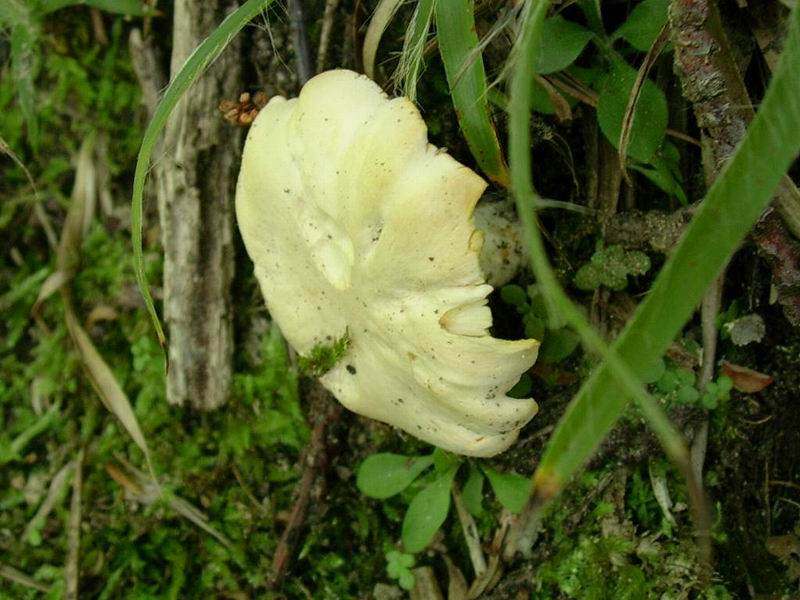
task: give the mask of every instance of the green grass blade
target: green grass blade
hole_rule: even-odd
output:
[[[424,51],[433,20],[435,0],[419,0],[405,36],[403,51],[394,77],[397,87],[404,96],[408,97],[411,101],[416,103],[416,96],[417,84],[425,66]]]
[[[362,52],[362,59],[365,74],[372,79],[375,79],[375,61],[379,44],[385,31],[401,4],[403,0],[380,0],[370,20],[369,25],[364,40]]]
[[[37,102],[35,83],[40,64],[40,54],[38,48],[40,27],[30,6],[20,0],[4,0],[0,5],[0,33],[9,29],[11,64],[11,71],[16,88],[17,101],[26,124],[28,140],[36,153],[38,149],[39,137]]]
[[[486,74],[480,53],[476,51],[479,43],[475,28],[472,0],[448,0],[435,3],[437,34],[441,56],[443,61],[459,124],[470,149],[480,168],[495,184],[506,187],[510,184],[509,174],[489,111]]]
[[[223,51],[234,36],[257,15],[271,4],[274,0],[249,0],[225,19],[214,32],[206,38],[188,58],[178,74],[170,83],[156,109],[153,117],[146,129],[138,155],[134,177],[131,210],[132,241],[134,256],[134,268],[138,285],[162,347],[167,342],[150,293],[144,270],[142,239],[143,205],[144,187],[152,154],[159,137],[170,115],[183,95]]]
[[[610,350],[605,342],[563,290],[549,262],[535,214],[536,207],[540,202],[530,177],[531,168],[529,118],[529,107],[533,91],[531,75],[538,60],[537,51],[544,27],[544,18],[547,12],[547,1],[538,4],[524,16],[524,25],[515,68],[509,105],[511,177],[519,214],[528,238],[532,267],[545,297],[550,320],[556,325],[566,323],[576,331],[589,349],[601,355],[630,396],[636,398],[647,420],[667,453],[684,471],[688,473],[688,452],[683,441],[655,400],[646,393],[640,380],[616,354]],[[548,482],[547,494],[551,496],[560,491],[564,480],[551,477]],[[599,444],[603,435],[596,439],[590,438],[585,439],[586,445]]]
[[[64,8],[76,6],[90,6],[107,12],[133,16],[144,16],[147,12],[143,4],[142,0],[42,0],[39,4],[39,12],[43,15]]]
[[[800,80],[794,75],[800,71],[800,10],[795,10],[791,18],[790,31],[781,61],[757,115],[738,150],[710,190],[680,243],[658,276],[651,291],[619,338],[613,344],[611,358],[598,367],[573,400],[552,436],[534,477],[535,492],[544,500],[556,493],[588,458],[619,417],[632,395],[626,378],[620,379],[620,372],[639,377],[660,357],[694,311],[707,287],[770,202],[773,192],[800,149]],[[529,206],[536,196],[528,175],[530,164],[526,97],[528,88],[526,67],[536,50],[537,22],[543,18],[547,3],[537,3],[529,17],[515,74],[511,103],[511,165],[522,219],[529,233],[535,228],[535,218]],[[532,261],[542,261],[537,255],[543,248],[535,243],[531,247]],[[645,404],[646,412],[654,406]],[[565,312],[573,308],[570,302]]]

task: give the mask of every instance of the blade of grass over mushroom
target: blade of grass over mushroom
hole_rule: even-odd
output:
[[[534,494],[543,503],[557,494],[566,482],[585,462],[619,417],[631,396],[625,371],[638,378],[660,357],[694,311],[706,288],[769,203],[773,192],[800,149],[800,81],[792,75],[800,71],[800,11],[795,10],[790,19],[790,29],[782,59],[756,117],[736,153],[713,185],[677,247],[659,274],[651,291],[613,346],[610,358],[599,366],[574,398],[554,433],[534,476]],[[532,12],[521,43],[511,102],[511,163],[521,216],[531,239],[531,254],[537,276],[546,280],[549,288],[557,289],[557,283],[547,264],[542,270],[540,235],[535,230],[535,219],[530,207],[536,197],[528,175],[530,166],[528,125],[526,111],[527,63],[535,46],[538,25],[546,10],[545,3],[539,3]],[[566,313],[575,308],[569,303]]]
[[[274,0],[248,0],[245,4],[229,15],[212,34],[207,37],[187,59],[180,71],[170,83],[156,109],[152,119],[146,128],[138,155],[134,178],[131,205],[131,235],[134,257],[134,268],[137,281],[162,348],[166,345],[166,339],[149,289],[144,270],[142,237],[144,188],[152,154],[159,137],[170,115],[183,95],[224,50],[234,35],[240,31],[257,15],[272,4]]]
[[[380,1],[373,14],[366,32],[362,52],[362,56],[365,74],[372,79],[375,79],[374,67],[378,48],[382,36],[403,0],[380,0]]]
[[[475,26],[472,0],[449,0],[435,3],[436,25],[440,51],[458,120],[467,143],[480,168],[493,183],[506,188],[510,182],[507,168],[489,110],[486,75],[482,58],[475,50],[479,44]]]
[[[417,84],[425,65],[424,60],[425,47],[433,20],[435,0],[419,0],[405,36],[403,49],[394,78],[398,89],[413,102],[416,102],[416,92]]]

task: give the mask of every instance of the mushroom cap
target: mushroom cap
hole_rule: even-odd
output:
[[[273,98],[255,119],[247,136],[236,195],[237,221],[270,313],[295,351],[306,355],[318,344],[329,344],[347,334],[351,340],[343,358],[320,380],[348,410],[396,426],[416,437],[450,451],[471,456],[491,456],[504,450],[516,439],[519,429],[538,411],[535,401],[508,398],[506,393],[536,360],[539,343],[534,340],[505,341],[490,336],[492,317],[485,298],[493,289],[485,283],[478,259],[483,236],[474,226],[472,212],[486,185],[479,176],[427,142],[427,128],[416,107],[406,98],[389,99],[373,81],[348,70],[334,70],[318,75],[305,84],[298,99]]]

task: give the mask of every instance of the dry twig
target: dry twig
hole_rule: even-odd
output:
[[[295,549],[305,528],[306,520],[312,500],[320,500],[324,487],[324,473],[330,462],[331,450],[327,433],[330,426],[337,422],[342,412],[342,407],[320,383],[315,380],[308,395],[309,400],[308,417],[312,428],[311,439],[300,455],[299,462],[303,467],[303,473],[294,490],[294,504],[288,522],[279,542],[272,563],[272,576],[270,584],[274,590],[280,587],[289,570]]]

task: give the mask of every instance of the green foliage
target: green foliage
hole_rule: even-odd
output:
[[[508,187],[508,171],[490,113],[488,102],[488,85],[482,57],[479,48],[473,12],[475,4],[470,0],[449,0],[435,2],[435,12],[440,53],[444,64],[451,95],[461,129],[475,159],[482,171],[494,182],[503,187]]]
[[[519,513],[522,509],[531,492],[532,483],[529,478],[513,474],[508,474],[500,473],[490,468],[484,468],[485,473],[499,502],[506,508],[513,513]]]
[[[142,0],[38,0],[38,11],[40,15],[45,15],[51,12],[65,8],[85,5],[112,13],[131,16],[144,16],[146,13]]]
[[[462,496],[466,507],[470,514],[477,517],[481,515],[484,511],[482,504],[483,494],[483,486],[485,479],[483,471],[474,465],[470,465],[468,478],[462,489]]]
[[[422,551],[431,541],[436,532],[444,522],[450,509],[451,486],[459,466],[454,466],[443,472],[436,472],[433,480],[424,487],[414,498],[410,503],[403,522],[401,535],[404,549],[410,553],[416,553]]]
[[[636,49],[647,51],[666,22],[668,0],[645,0],[635,5],[625,22],[610,36],[604,31],[599,1],[585,0],[579,4],[591,29],[557,15],[544,20],[539,34],[536,67],[537,73],[550,75],[564,73],[590,87],[598,94],[597,117],[601,131],[612,145],[618,146],[623,122],[637,73],[625,57],[630,55],[628,44]],[[680,159],[674,149],[664,142],[668,118],[666,98],[661,90],[650,80],[645,81],[632,118],[630,140],[626,150],[631,169],[638,171],[666,193],[686,203],[686,196],[681,184],[682,175],[675,162]],[[551,95],[561,93],[554,88],[548,91],[536,80],[531,96],[530,108],[547,115],[555,112]],[[589,41],[593,41],[597,51],[588,61],[588,68],[576,64]],[[567,95],[563,98],[570,104],[575,104],[575,99]]]
[[[574,326],[588,345],[602,354],[604,360],[574,398],[550,440],[534,477],[544,498],[552,498],[586,460],[621,415],[629,398],[636,397],[646,418],[671,456],[685,464],[688,453],[658,405],[641,389],[641,376],[663,353],[693,312],[703,293],[770,200],[773,191],[800,150],[800,139],[795,133],[800,127],[800,80],[791,75],[800,69],[800,9],[792,12],[789,35],[779,65],[757,115],[734,156],[713,185],[682,238],[658,276],[650,293],[609,350],[563,291],[549,263],[534,214],[537,198],[530,176],[531,171],[529,114],[530,96],[529,73],[537,58],[543,23],[550,2],[540,2],[529,12],[518,43],[518,55],[509,107],[511,173],[519,213],[526,231],[533,269],[545,293],[549,316],[558,315]]]
[[[719,407],[721,403],[727,402],[730,398],[730,392],[733,387],[733,380],[728,377],[723,375],[715,381],[709,382],[706,386],[701,400],[703,407],[709,410],[713,410]]]
[[[654,387],[656,392],[664,401],[687,405],[697,405],[709,410],[713,410],[729,399],[733,385],[733,381],[725,375],[719,377],[716,381],[710,381],[702,392],[697,388],[695,372],[684,367],[670,365],[663,368],[663,373],[655,382]]]
[[[668,118],[667,102],[663,93],[652,81],[648,80],[644,83],[634,114],[630,140],[627,150],[628,156],[641,162],[648,163],[652,160],[664,140]],[[637,75],[636,71],[622,59],[616,56],[611,56],[608,74],[601,80],[597,108],[597,117],[600,128],[611,144],[618,147],[622,125],[628,103]]]
[[[656,390],[661,394],[672,398],[676,402],[680,404],[691,404],[696,402],[700,398],[700,394],[695,386],[696,382],[696,377],[693,371],[686,368],[677,367],[667,369],[655,384]]]
[[[309,355],[300,357],[298,361],[298,367],[301,373],[313,377],[320,377],[333,368],[344,355],[349,347],[350,339],[347,330],[342,337],[334,339],[331,343],[321,343],[314,346]]]
[[[682,185],[683,178],[680,168],[680,155],[675,145],[669,142],[664,142],[659,151],[650,160],[648,165],[632,163],[629,168],[640,173],[669,195],[678,199],[683,206],[688,205],[688,199]]]
[[[413,555],[392,550],[386,553],[387,568],[386,569],[388,575],[393,579],[397,579],[399,586],[406,590],[412,590],[415,584],[415,578],[411,570],[415,564],[415,560]]]
[[[644,0],[635,6],[624,23],[614,32],[612,39],[623,38],[635,48],[642,52],[647,52],[650,48],[667,20],[667,12],[670,0]]]
[[[607,598],[667,598],[696,597],[701,598],[730,597],[724,585],[715,584],[713,595],[703,583],[703,570],[694,541],[677,535],[659,507],[645,469],[633,468],[629,476],[623,471],[589,471],[581,476],[562,504],[552,508],[543,521],[544,533],[550,540],[554,553],[539,565],[532,581],[535,597],[547,600],[561,598],[592,598],[600,600]],[[666,477],[674,500],[679,503],[686,503],[686,491],[675,471],[666,467]],[[678,513],[678,531],[692,530],[686,512]],[[575,502],[582,507],[582,516],[577,524],[573,508]]]
[[[357,485],[360,491],[369,497],[384,500],[400,494],[405,490],[411,491],[410,502],[403,518],[401,537],[405,551],[413,554],[422,551],[431,541],[446,519],[450,509],[450,497],[453,481],[465,462],[464,458],[436,449],[432,454],[418,457],[384,453],[373,454],[365,459],[358,468]],[[470,464],[468,477],[462,488],[462,497],[469,512],[476,517],[483,514],[483,482],[487,477],[499,504],[516,514],[520,511],[530,491],[531,483],[529,478],[513,474],[501,473],[483,465]],[[433,465],[433,470],[424,474]]]
[[[0,34],[4,29],[9,31],[13,80],[20,109],[28,128],[28,141],[35,150],[39,147],[40,140],[39,101],[36,84],[41,68],[42,21],[47,14],[65,7],[83,4],[89,5],[99,9],[122,14],[139,15],[145,14],[140,0],[5,0],[0,8]]]
[[[404,41],[403,49],[397,69],[396,79],[404,96],[408,97],[412,102],[416,102],[417,96],[417,84],[425,66],[424,57],[424,50],[434,18],[434,0],[418,0],[413,17],[410,22]]]
[[[540,287],[535,284],[527,287],[527,291],[517,285],[511,284],[501,288],[500,293],[504,302],[513,306],[522,318],[525,337],[540,340],[542,344],[539,350],[538,360],[545,363],[558,363],[570,356],[576,349],[580,340],[579,336],[567,327],[553,327],[549,320],[546,306]],[[519,389],[513,389],[514,396],[525,393]]]
[[[597,289],[603,286],[616,291],[624,290],[628,284],[628,276],[635,276],[644,275],[650,268],[650,259],[645,253],[637,251],[625,251],[620,245],[612,245],[607,247],[599,247],[591,257],[590,262],[580,268],[575,275],[574,281],[577,288],[588,291]]]
[[[592,38],[594,34],[578,24],[557,15],[545,20],[541,38],[541,44],[544,51],[540,53],[536,67],[536,72],[540,74],[550,74],[565,69],[575,61]]]
[[[356,482],[357,486],[362,493],[373,498],[384,499],[400,493],[407,487],[426,469],[433,464],[433,455],[418,457],[411,457],[387,453],[380,453],[372,455],[365,459],[359,468]]]

